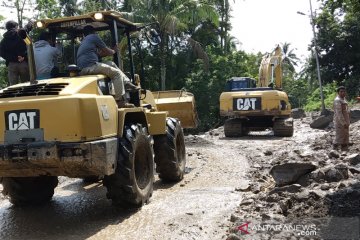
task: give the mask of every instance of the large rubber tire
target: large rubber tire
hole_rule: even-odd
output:
[[[243,136],[243,127],[241,119],[227,119],[225,122],[224,127],[224,131],[225,137],[239,137]]]
[[[125,207],[140,207],[149,201],[153,191],[154,175],[154,157],[152,143],[152,138],[148,133],[147,128],[139,124],[135,125],[133,124],[124,127],[124,133],[123,137],[119,139],[119,147],[117,164],[115,174],[104,177],[104,184],[107,189],[107,197],[112,200],[114,205]]]
[[[293,124],[293,120],[289,118],[287,119],[276,119],[274,122],[273,128],[274,136],[283,137],[289,137],[293,136],[294,129]]]
[[[159,178],[165,181],[173,182],[177,182],[183,179],[185,171],[186,159],[186,154],[184,136],[182,128],[180,123],[177,119],[171,118],[167,118],[166,125],[166,134],[154,136],[154,148],[155,156],[156,170],[159,174]]]
[[[54,189],[58,184],[58,180],[56,176],[41,176],[37,177],[4,177],[2,181],[4,195],[8,195],[11,203],[18,206],[31,205],[38,205],[46,203],[50,201],[54,193]]]

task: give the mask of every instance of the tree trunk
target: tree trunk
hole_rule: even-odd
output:
[[[166,41],[166,34],[162,39],[160,46],[160,65],[161,83],[161,89],[163,92],[166,88],[166,53],[165,47],[166,49],[166,44],[165,39]]]

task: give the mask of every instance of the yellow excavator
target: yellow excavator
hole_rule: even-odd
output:
[[[287,94],[282,89],[282,62],[283,58],[281,49],[278,45],[273,52],[265,55],[262,59],[259,70],[259,78],[256,85],[256,80],[248,77],[234,77],[228,80],[226,84],[226,90],[220,96],[220,115],[228,118],[224,125],[224,132],[226,137],[239,137],[247,134],[251,131],[263,131],[271,127],[275,136],[284,137],[289,137],[293,135],[293,120],[290,116],[291,112],[291,106],[289,102]]]

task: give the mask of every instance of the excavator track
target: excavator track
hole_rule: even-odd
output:
[[[289,137],[293,136],[294,129],[293,126],[293,122],[292,118],[289,118],[285,119],[277,119],[275,120],[273,128],[274,136],[285,137]]]
[[[224,131],[225,137],[239,137],[243,136],[243,125],[241,120],[239,119],[227,119],[225,122],[224,127]]]

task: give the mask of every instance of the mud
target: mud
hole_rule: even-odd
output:
[[[137,210],[114,208],[106,197],[106,190],[101,183],[87,184],[80,179],[75,179],[60,177],[59,185],[51,202],[45,206],[15,207],[0,194],[0,239],[158,239],[225,239],[227,230],[230,225],[228,218],[237,207],[242,199],[241,193],[235,190],[244,184],[248,164],[237,141],[229,141],[218,136],[214,137],[208,134],[186,137],[187,153],[187,168],[184,180],[176,184],[165,184],[156,177],[153,195],[150,203]]]

